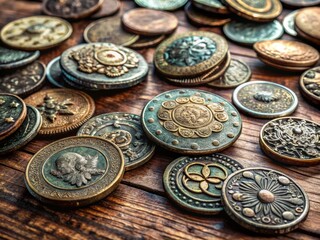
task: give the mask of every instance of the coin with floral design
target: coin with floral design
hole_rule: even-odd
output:
[[[290,117],[282,118],[275,119],[265,124],[260,133],[260,145],[262,149],[270,158],[287,164],[308,166],[309,165],[320,164],[320,141],[319,143],[320,125],[317,123],[306,119]]]
[[[303,96],[311,102],[315,104],[315,106],[319,106],[320,102],[320,67],[315,67],[304,72],[300,78],[300,89]]]
[[[169,0],[135,0],[135,3],[141,7],[146,8],[152,9],[169,11],[173,11],[179,8],[184,6],[188,1],[189,0],[173,0],[175,1]]]
[[[242,127],[242,123],[240,115],[232,104],[223,98],[217,95],[205,91],[190,89],[177,89],[165,92],[155,97],[147,103],[142,112],[142,125],[146,135],[153,141],[160,146],[169,150],[183,154],[197,155],[202,154],[208,154],[220,151],[231,146],[237,140],[240,135]]]
[[[222,202],[226,212],[232,219],[243,227],[255,232],[266,234],[282,234],[287,233],[297,228],[301,222],[305,220],[309,211],[309,200],[307,195],[303,189],[290,177],[276,170],[257,167],[259,168],[248,168],[240,170],[230,175],[224,182],[222,189]]]
[[[186,210],[200,214],[209,215],[219,214],[223,209],[221,201],[221,190],[224,182],[228,177],[231,174],[243,168],[241,164],[230,157],[220,154],[214,154],[210,155],[197,157],[180,157],[169,164],[166,169],[163,176],[163,184],[169,198],[178,205]]]

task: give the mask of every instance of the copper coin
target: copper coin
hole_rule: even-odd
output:
[[[129,46],[129,48],[137,49],[146,48],[154,47],[155,46],[162,42],[166,37],[166,35],[160,35],[158,36],[140,36],[137,42],[136,42]]]
[[[303,7],[314,6],[320,4],[320,0],[297,0],[299,1],[295,0],[281,0],[281,2],[287,5],[295,7]]]
[[[303,73],[300,79],[300,88],[302,95],[316,105],[314,106],[320,106],[320,67],[317,67],[310,69]]]
[[[283,71],[290,72],[300,72],[305,71],[310,68],[308,67],[296,67],[288,66],[281,64],[277,64],[272,61],[269,60],[262,57],[258,56],[261,61],[267,65],[271,66],[272,67]]]
[[[200,9],[214,13],[223,14],[228,14],[230,13],[227,7],[222,3],[224,1],[220,0],[192,0],[192,4],[199,9]]]
[[[119,0],[104,0],[101,7],[97,12],[90,16],[90,18],[95,19],[96,19],[109,16],[114,14],[119,11],[121,4]]]
[[[136,34],[142,35],[149,36],[159,35],[172,33],[176,29],[178,25],[178,19],[174,14],[162,11],[155,10],[149,9],[136,8],[129,11],[124,14],[122,18],[122,22],[126,30]]]

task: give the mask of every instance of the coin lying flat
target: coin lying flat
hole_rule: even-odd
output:
[[[85,136],[78,136],[61,139],[48,145],[35,154],[29,162],[25,174],[25,181],[27,188],[32,195],[39,200],[45,203],[62,207],[78,207],[90,204],[100,200],[104,198],[113,191],[114,191],[119,184],[124,174],[124,163],[123,156],[119,148],[115,144],[100,138]]]
[[[320,67],[316,67],[311,69],[310,69],[303,73],[300,79],[300,88],[302,95],[306,98],[311,102],[315,104],[315,106],[319,106],[320,100]]]
[[[298,10],[296,10],[286,15],[283,20],[282,24],[286,33],[292,36],[297,36],[297,33],[295,29],[295,17],[298,12]]]
[[[251,45],[257,42],[265,40],[272,40],[280,38],[283,34],[283,28],[279,21],[275,20],[274,21],[266,23],[247,22],[239,21],[233,21],[224,25],[223,30],[224,34],[231,40],[238,43],[247,45]]]
[[[287,5],[295,7],[303,7],[314,6],[320,4],[320,0],[298,0],[300,1],[292,0],[281,0],[281,2]]]
[[[183,154],[188,154],[192,155],[201,154],[208,154],[220,151],[232,145],[240,135],[242,127],[242,123],[240,115],[237,111],[228,101],[217,95],[204,91],[189,89],[177,89],[165,92],[155,97],[147,103],[142,112],[142,125],[146,135],[157,144],[166,149]]]
[[[30,17],[22,18],[11,22],[4,26],[1,31],[0,36],[2,41],[7,45],[14,48],[33,51],[34,50],[42,50],[54,47],[66,40],[71,36],[72,32],[72,28],[71,24],[64,20],[59,18],[46,16],[32,16]]]
[[[137,41],[129,46],[129,48],[137,49],[146,48],[154,47],[155,46],[162,42],[166,37],[166,35],[161,35],[157,36],[140,36],[138,40],[139,41]]]
[[[55,58],[49,62],[48,66],[47,64],[46,76],[49,82],[53,85],[57,87],[64,88],[69,86],[64,82],[60,65],[60,57],[57,57]]]
[[[200,9],[215,13],[224,14],[228,14],[230,13],[226,6],[223,4],[221,0],[193,0],[192,3],[195,6]]]
[[[164,0],[135,0],[135,3],[141,7],[146,8],[159,10],[163,10],[172,11],[177,9],[183,6],[187,3],[188,0],[176,0],[172,1]]]
[[[269,234],[282,234],[287,233],[297,228],[301,222],[305,220],[309,211],[309,200],[307,195],[303,189],[290,177],[276,170],[264,168],[246,168],[231,174],[227,180],[225,180],[222,190],[222,201],[226,212],[232,219],[243,227],[249,230],[260,233]]]
[[[176,204],[185,209],[199,214],[210,215],[217,214],[223,211],[223,207],[221,201],[221,190],[223,183],[228,177],[232,173],[243,168],[241,164],[229,157],[221,154],[214,154],[212,155],[197,157],[180,157],[169,164],[166,169],[163,176],[163,182],[164,188],[168,195]]]
[[[101,7],[97,12],[90,16],[90,18],[95,19],[96,19],[109,16],[114,14],[120,10],[121,4],[119,0],[104,0],[101,6]]]

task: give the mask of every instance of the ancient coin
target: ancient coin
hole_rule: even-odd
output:
[[[63,79],[62,72],[60,65],[60,57],[57,57],[52,60],[51,60],[47,66],[46,75],[47,78],[51,84],[57,87],[63,88],[67,87],[68,89],[69,85],[67,85]]]
[[[15,68],[24,66],[31,63],[37,59],[40,55],[40,51],[29,52],[11,49],[1,46],[0,47],[0,70],[12,69]]]
[[[297,33],[295,29],[295,17],[298,12],[298,10],[297,10],[290,13],[285,16],[282,22],[282,24],[286,33],[292,36],[297,36]]]
[[[315,6],[320,4],[320,0],[298,0],[300,1],[294,0],[281,0],[281,2],[287,5],[295,7],[302,7]]]
[[[25,174],[25,181],[27,188],[32,195],[39,200],[45,203],[62,207],[78,207],[91,204],[104,198],[117,188],[124,174],[124,161],[123,156],[119,148],[114,144],[101,138],[86,136],[78,136],[61,139],[48,145],[36,153],[29,162]]]
[[[163,10],[172,11],[184,6],[188,1],[189,0],[173,0],[175,1],[169,0],[135,0],[135,3],[141,7],[146,8],[159,10]]]
[[[0,141],[0,154],[6,154],[10,152],[14,151],[22,147],[28,143],[33,139],[35,138],[39,131],[41,127],[42,122],[42,118],[41,115],[37,109],[31,106],[27,106],[27,113],[26,117],[20,127],[12,134],[8,137],[3,140]]]
[[[102,4],[100,9],[97,12],[90,16],[90,18],[95,19],[109,16],[114,14],[120,10],[121,4],[119,0],[104,0]]]
[[[193,155],[208,154],[221,151],[226,148],[230,147],[237,139],[240,135],[242,127],[242,121],[240,115],[234,107],[225,99],[217,95],[205,91],[189,89],[177,89],[165,92],[155,97],[147,103],[142,112],[142,125],[146,135],[157,144],[166,149],[183,154]]]
[[[37,108],[40,112],[43,119],[43,123],[39,133],[43,135],[49,135],[60,134],[74,130],[80,126],[89,119],[91,118],[95,110],[95,105],[93,100],[90,96],[83,92],[69,89],[46,89],[33,94],[24,100],[26,103]]]
[[[80,83],[77,83],[77,79],[72,76],[69,75],[64,72],[62,74],[62,78],[64,82],[68,88],[72,88],[84,91],[92,91],[96,92],[100,89],[95,88],[91,88],[84,85]]]
[[[300,88],[302,95],[306,98],[311,102],[315,104],[315,106],[319,106],[320,102],[320,67],[316,67],[311,69],[310,69],[303,73],[300,79]]]
[[[255,232],[266,234],[282,234],[287,233],[297,228],[300,223],[305,220],[309,211],[309,202],[307,194],[304,191],[293,179],[286,175],[273,169],[261,168],[246,168],[233,173],[224,183],[222,190],[222,201],[226,212],[232,219],[243,227]]]
[[[298,104],[298,100],[296,94],[288,88],[282,85],[271,82],[263,81],[254,81],[245,83],[237,87],[233,93],[232,99],[235,106],[247,115],[259,118],[274,118],[289,115],[294,112]]]
[[[0,93],[0,140],[2,140],[6,138],[10,135],[12,134],[20,127],[24,120],[26,116],[27,111],[26,106],[23,100],[17,96],[16,96],[12,94]]]
[[[3,92],[10,93],[21,96],[27,96],[41,88],[43,86],[45,78],[45,74],[46,68],[44,64],[38,61],[36,61],[26,66],[6,72],[3,72],[3,74],[0,78],[0,91]]]
[[[244,62],[238,59],[231,59],[231,62],[226,72],[219,78],[215,80],[208,83],[209,86],[220,88],[232,88],[236,87],[241,84],[250,80],[251,76],[251,71],[249,66]]]
[[[223,211],[223,207],[221,201],[221,190],[224,182],[228,177],[232,173],[243,168],[241,164],[229,157],[221,154],[212,154],[212,155],[197,157],[180,157],[169,164],[166,169],[163,176],[163,182],[164,188],[170,198],[178,205],[186,210],[200,214],[209,215],[217,214]]]
[[[112,142],[118,146],[121,150],[124,156],[126,170],[131,170],[147,162],[152,157],[155,150],[155,145],[148,140],[143,132],[142,127],[140,121],[140,116],[134,114],[124,113],[118,113],[112,113],[102,114],[95,117],[86,122],[78,131],[77,135],[88,135],[100,137]]]
[[[166,35],[161,35],[157,36],[140,36],[138,40],[139,41],[137,41],[129,46],[129,48],[137,49],[146,48],[154,47],[155,46],[162,42],[166,37]]]
[[[258,54],[259,59],[267,65],[271,66],[272,67],[283,71],[292,72],[300,72],[305,71],[310,68],[307,66],[303,67],[289,66],[281,64],[274,63],[273,61],[269,60],[264,58],[259,55]]]
[[[178,19],[174,14],[162,11],[154,10],[150,9],[136,8],[125,13],[122,17],[122,23],[125,29],[130,32],[141,35],[148,36],[154,36],[172,33],[178,26]]]
[[[230,13],[226,6],[223,4],[221,0],[193,0],[192,3],[195,6],[200,9],[211,12],[215,13],[224,14],[228,14]]]
[[[44,0],[43,3],[42,10],[43,10],[45,14],[64,18],[69,19],[78,19],[87,17],[91,15],[98,10],[101,6],[103,2],[103,0],[62,0],[64,1],[58,0]]]
[[[272,40],[280,38],[283,34],[283,28],[280,22],[276,20],[275,21],[264,23],[249,22],[237,21],[233,21],[224,25],[223,30],[224,34],[231,40],[238,43],[247,45],[251,45],[257,42],[265,40]]]
[[[91,23],[85,28],[83,36],[86,42],[91,43],[101,42],[110,43],[123,46],[128,46],[132,44],[138,40],[139,36],[135,34],[130,33],[124,30],[121,24],[121,19],[118,15],[116,16],[100,19]]]

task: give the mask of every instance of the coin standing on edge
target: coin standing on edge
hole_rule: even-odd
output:
[[[184,6],[188,1],[189,0],[176,0],[172,1],[164,0],[135,0],[135,3],[141,7],[151,9],[169,11],[173,11]]]
[[[320,102],[320,67],[315,67],[304,72],[300,78],[300,88],[302,95],[306,98],[311,102],[315,104],[315,106],[319,106]]]

